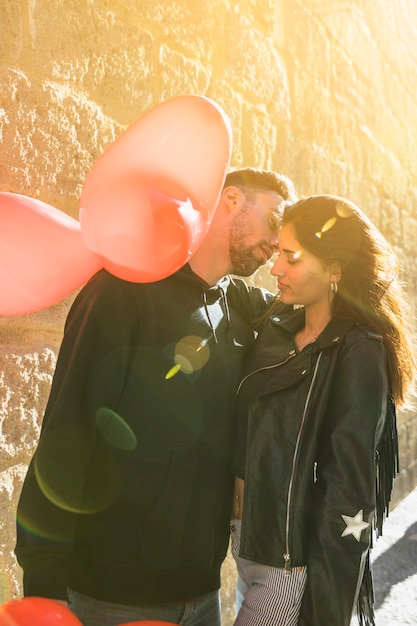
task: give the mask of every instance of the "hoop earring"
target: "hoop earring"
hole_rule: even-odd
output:
[[[335,295],[336,293],[337,295],[338,290],[338,286],[337,282],[333,281],[335,282],[331,282],[331,289]]]

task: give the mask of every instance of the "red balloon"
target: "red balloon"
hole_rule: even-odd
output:
[[[15,315],[29,313],[52,305],[65,297],[84,284],[102,265],[102,260],[86,247],[79,222],[61,211],[41,201],[19,194],[1,192],[0,197],[0,315]]]
[[[0,626],[82,626],[82,624],[74,614],[70,610],[60,603],[50,599],[39,597],[27,597],[11,600],[0,606]]]
[[[178,96],[162,103],[146,113],[122,134],[98,159],[87,176],[80,199],[80,220],[82,232],[88,247],[103,258],[104,268],[120,278],[136,282],[148,282],[162,279],[183,266],[200,244],[208,230],[219,199],[231,156],[231,133],[229,121],[218,105],[204,96]]]
[[[135,282],[150,282],[164,278],[183,266],[201,243],[210,226],[221,192],[231,156],[231,132],[229,122],[221,108],[212,101],[202,96],[180,96],[166,101],[148,112],[122,134],[99,158],[87,176],[80,199],[80,222],[48,204],[20,194],[0,192],[0,315],[16,315],[30,313],[56,303],[83,285],[95,273],[103,267],[119,278]]]

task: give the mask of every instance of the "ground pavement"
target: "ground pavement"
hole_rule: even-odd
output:
[[[375,543],[372,553],[373,571],[375,587],[376,619],[376,626],[404,626],[417,625],[417,488],[402,501],[389,515],[384,524],[383,534]]]

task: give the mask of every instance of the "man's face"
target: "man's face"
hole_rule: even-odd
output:
[[[229,235],[229,249],[232,268],[231,273],[242,276],[250,276],[270,259],[275,250],[278,238],[278,223],[276,214],[280,212],[280,206],[284,199],[275,192],[258,192],[255,196],[254,200],[246,201],[232,223]]]

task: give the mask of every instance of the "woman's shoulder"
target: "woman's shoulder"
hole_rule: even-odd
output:
[[[373,329],[358,323],[353,323],[342,338],[341,336],[340,346],[341,350],[339,354],[345,363],[353,362],[356,370],[365,374],[369,372],[369,368],[374,367],[378,369],[385,369],[386,365],[386,351],[383,336]]]
[[[383,344],[383,337],[380,333],[373,329],[363,324],[357,322],[353,322],[349,329],[347,330],[346,335],[347,341],[348,341],[371,340],[377,341]]]

